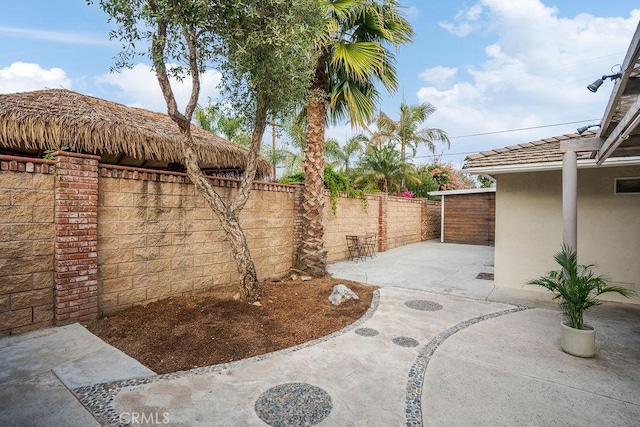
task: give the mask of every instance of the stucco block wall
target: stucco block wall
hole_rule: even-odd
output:
[[[437,201],[432,201],[426,200],[424,205],[423,224],[423,236],[422,240],[426,240],[439,239],[441,232],[441,203]]]
[[[552,255],[561,249],[562,241],[562,182],[561,171],[497,175],[496,218],[495,285],[501,287],[536,289],[523,284],[557,267]],[[598,263],[597,273],[609,275],[616,284],[640,291],[640,264],[637,259],[640,254],[640,194],[614,195],[614,177],[640,177],[640,167],[599,167],[601,168],[579,169],[578,174],[578,248],[579,262],[583,264]],[[625,300],[613,295],[606,295],[608,299]]]
[[[42,163],[2,161],[0,171],[0,204],[2,208],[0,219],[0,336],[17,333],[48,326],[53,324],[53,274],[55,229],[54,228],[54,179],[52,166]]]
[[[189,183],[155,181],[102,177],[99,186],[99,248],[98,252],[99,274],[99,310],[104,314],[134,305],[172,296],[194,293],[236,282],[238,275],[230,246],[226,240],[218,219],[204,200]],[[241,214],[241,220],[256,267],[259,278],[285,275],[291,265],[293,232],[293,193],[254,190]],[[235,187],[221,187],[219,192],[227,199],[235,195]]]
[[[422,241],[422,211],[421,200],[389,196],[388,201],[387,224],[387,249],[390,249],[401,246]]]
[[[0,220],[0,336],[53,325],[92,320],[97,316],[167,297],[193,293],[238,282],[236,264],[218,219],[184,174],[100,164],[97,156],[60,151],[53,154],[54,161],[0,155],[0,200],[3,210]],[[330,198],[327,192],[325,212],[325,238],[329,263],[347,258],[345,235],[377,233],[379,251],[429,238],[439,227],[439,203],[399,198],[382,194],[368,195],[366,208],[362,200],[340,197],[336,214],[331,211]],[[260,279],[284,276],[292,267],[301,231],[301,186],[256,182],[240,218]],[[237,180],[212,177],[212,183],[224,199],[235,196]]]
[[[327,251],[327,259],[329,264],[347,258],[348,252],[345,235],[363,235],[369,233],[378,234],[379,198],[375,197],[368,197],[366,207],[362,201],[364,200],[344,197],[340,197],[338,201],[336,213],[334,214],[331,209],[329,196],[327,195],[325,204],[323,221],[325,228],[325,248]]]

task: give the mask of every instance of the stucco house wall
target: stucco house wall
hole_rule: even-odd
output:
[[[497,174],[496,215],[495,278],[496,287],[538,289],[525,285],[526,281],[536,278],[548,271],[557,268],[552,256],[561,248],[562,239],[562,171],[555,171]],[[578,173],[578,246],[579,262],[583,264],[598,263],[597,273],[609,275],[616,284],[640,292],[640,218],[640,194],[614,195],[614,177],[640,177],[640,166],[604,167],[580,169]],[[604,299],[625,300],[615,294],[605,295]]]

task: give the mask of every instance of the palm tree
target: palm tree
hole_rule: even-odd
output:
[[[363,134],[358,134],[351,137],[343,147],[341,147],[336,139],[327,139],[325,142],[325,146],[326,160],[333,166],[346,175],[349,175],[349,167],[354,156],[362,153],[365,145],[370,140]]]
[[[400,147],[402,162],[406,161],[406,151],[407,147],[411,148],[414,156],[415,156],[418,145],[425,144],[431,153],[435,153],[436,147],[434,142],[441,142],[445,144],[449,147],[450,143],[449,139],[445,131],[435,128],[419,128],[420,124],[436,111],[436,108],[431,104],[427,102],[415,105],[407,105],[404,101],[400,107],[400,117],[398,121],[394,121],[388,115],[381,111],[376,121],[378,130],[372,137],[372,141],[380,143],[384,142]]]
[[[420,180],[415,176],[415,168],[409,163],[402,161],[401,155],[394,147],[387,145],[380,147],[372,145],[363,156],[361,160],[359,174],[356,179],[356,183],[365,183],[369,182],[374,183],[379,190],[386,193],[401,191],[405,182],[409,182],[419,184]]]
[[[305,153],[305,182],[302,204],[303,215],[302,240],[297,257],[296,267],[314,276],[326,275],[326,253],[323,240],[324,232],[322,221],[324,204],[324,129],[327,120],[335,122],[349,118],[353,126],[363,126],[371,120],[375,113],[375,106],[380,96],[375,84],[379,82],[389,91],[397,90],[397,81],[394,56],[391,49],[410,41],[413,34],[411,26],[402,14],[397,0],[319,0],[326,8],[326,31],[318,42],[318,56],[314,78],[310,87],[306,108],[307,142]]]
[[[195,122],[202,128],[212,133],[224,136],[227,139],[237,144],[247,147],[251,146],[251,136],[247,130],[247,126],[242,118],[232,115],[232,112],[225,110],[221,104],[220,103],[210,104],[205,107],[197,106],[194,115]]]

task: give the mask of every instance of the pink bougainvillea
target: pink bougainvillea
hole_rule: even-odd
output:
[[[464,179],[461,173],[458,171],[450,164],[433,163],[433,164],[426,166],[424,170],[430,172],[431,174],[438,184],[440,190],[449,190],[470,188],[470,185]]]
[[[414,194],[405,187],[403,191],[399,193],[398,194],[399,197],[413,198],[414,196]]]

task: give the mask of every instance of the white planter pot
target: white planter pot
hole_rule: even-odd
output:
[[[561,322],[561,347],[563,351],[575,356],[588,358],[594,356],[595,352],[595,331],[593,327],[585,325],[585,329],[576,329],[571,327],[569,322]]]

